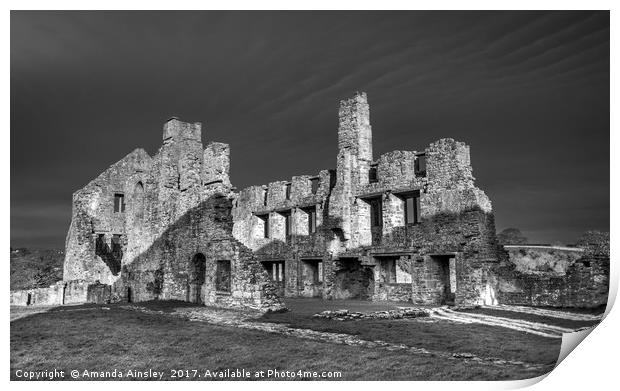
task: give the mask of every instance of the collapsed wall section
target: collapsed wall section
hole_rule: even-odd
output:
[[[498,299],[501,304],[565,307],[595,308],[607,304],[609,289],[609,253],[597,251],[587,247],[583,248],[561,248],[550,246],[505,245],[506,251],[504,261],[495,270],[499,280]]]

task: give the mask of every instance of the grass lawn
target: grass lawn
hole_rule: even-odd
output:
[[[314,341],[251,330],[212,325],[159,314],[147,314],[110,305],[106,311],[99,305],[63,307],[23,317],[11,322],[10,334],[11,358],[10,363],[11,379],[16,380],[16,370],[76,370],[111,371],[115,369],[160,370],[167,372],[163,379],[168,379],[171,369],[210,371],[242,369],[253,371],[275,369],[293,371],[341,371],[343,380],[500,380],[530,378],[542,374],[511,366],[493,366],[459,359],[449,360],[429,355],[418,355],[405,352],[378,350]],[[534,362],[553,362],[557,356],[560,341],[537,338],[502,330],[468,326],[453,328],[436,323],[431,324],[384,321],[359,324],[356,331],[353,322],[334,322],[333,328],[350,328],[350,333],[376,339],[405,341],[409,344],[474,352],[506,358],[526,358]],[[292,320],[301,325],[302,319],[291,313],[266,315],[272,321]],[[310,324],[316,328],[330,329],[328,322]],[[501,340],[504,348],[498,348]]]
[[[430,322],[426,318],[416,319],[379,320],[340,321],[311,317],[315,312],[307,310],[301,298],[294,301],[287,300],[287,306],[294,310],[283,313],[267,313],[256,321],[290,324],[291,327],[312,329],[312,330],[351,334],[367,340],[380,340],[433,350],[472,353],[479,356],[495,357],[507,360],[516,360],[540,364],[553,364],[557,361],[561,345],[561,339],[548,338],[509,329],[479,324],[467,324],[442,321]],[[335,302],[335,308],[340,304]]]

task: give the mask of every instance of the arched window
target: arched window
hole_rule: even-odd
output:
[[[134,218],[134,223],[140,223],[143,221],[144,217],[145,202],[144,187],[141,181],[139,181],[135,185],[132,197],[132,211]]]

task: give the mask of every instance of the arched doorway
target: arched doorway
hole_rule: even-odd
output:
[[[203,300],[201,298],[201,288],[205,281],[206,267],[206,257],[201,253],[197,253],[192,258],[189,267],[188,301],[194,303],[203,303]]]

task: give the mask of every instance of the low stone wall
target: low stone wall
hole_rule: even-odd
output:
[[[602,254],[595,254],[587,250],[576,248],[570,248],[534,246],[506,246],[507,254],[507,260],[497,270],[499,281],[499,289],[497,293],[499,304],[592,308],[607,304],[609,285],[609,257]]]
[[[211,306],[226,308],[248,308],[264,312],[278,312],[286,310],[286,308],[280,299],[273,284],[265,284],[261,286],[256,286],[254,292],[244,291],[236,291],[230,294],[211,291],[205,296],[205,304]]]
[[[59,282],[47,288],[37,288],[25,290],[16,290],[10,292],[10,305],[25,306],[44,306],[89,303],[106,303],[110,302],[110,298],[111,286],[105,284],[95,283],[88,283],[83,281],[75,280],[77,281]]]
[[[10,305],[16,305],[26,306],[29,305],[62,305],[63,303],[64,284],[58,283],[46,288],[37,288],[26,290],[10,291]]]

